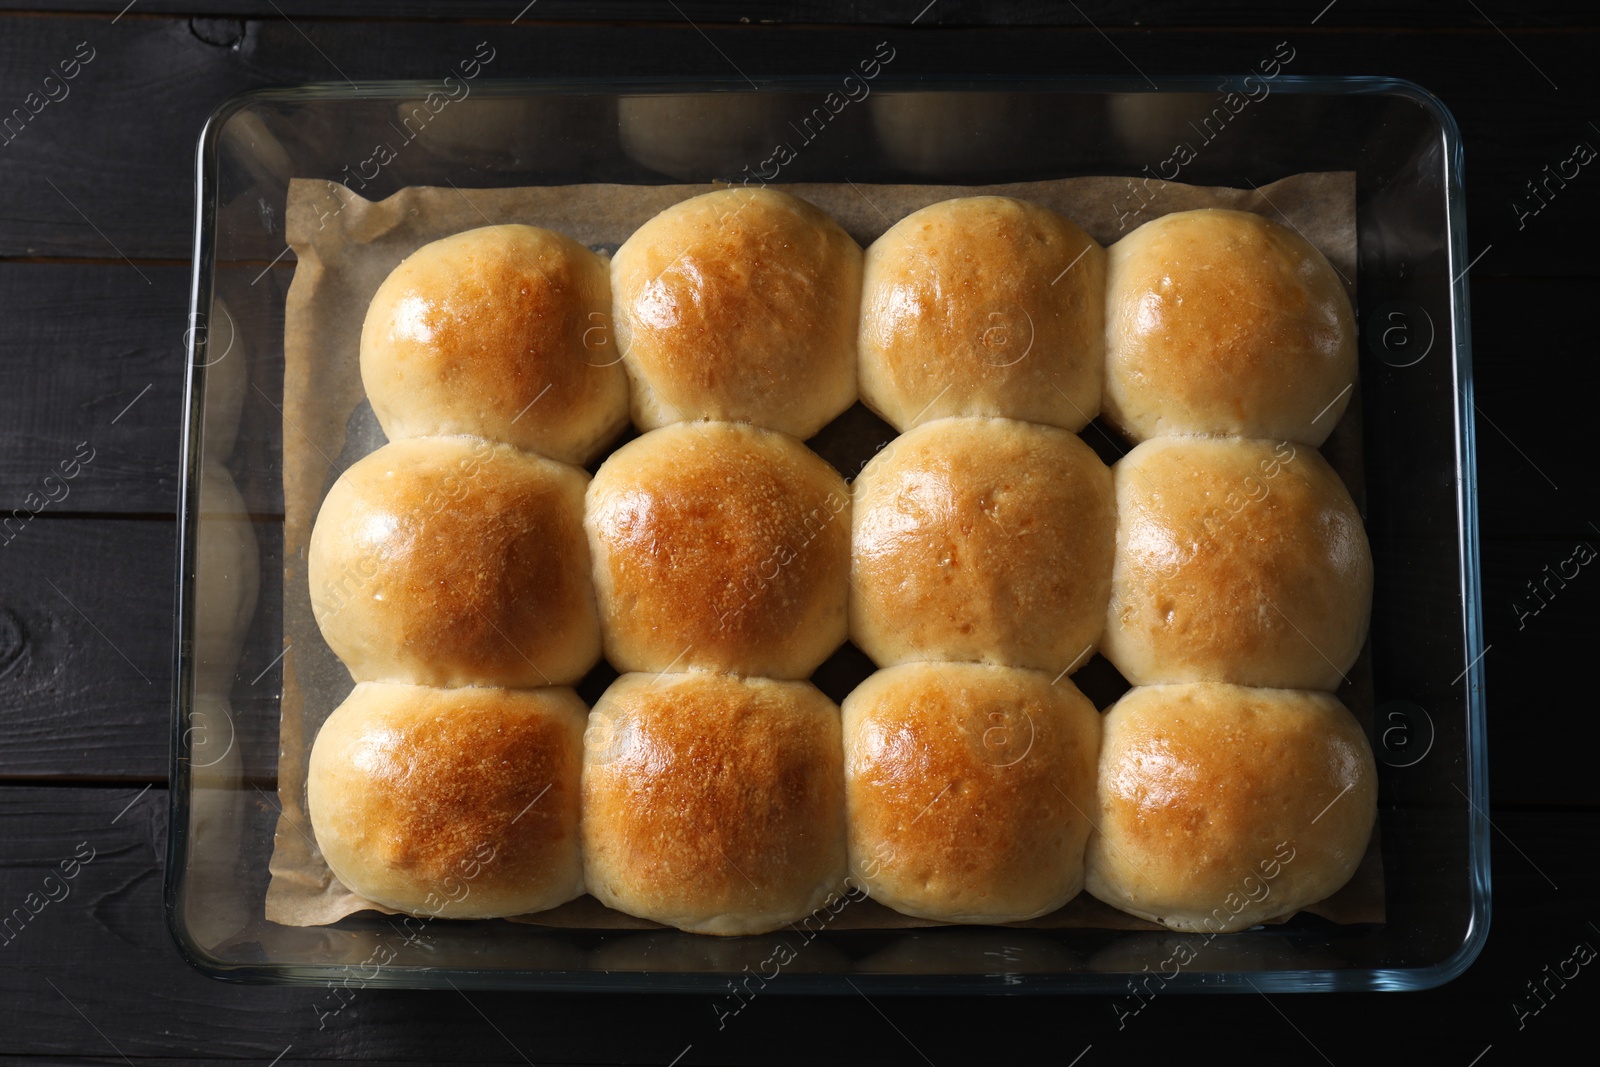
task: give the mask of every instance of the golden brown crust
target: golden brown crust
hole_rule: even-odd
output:
[[[667,209],[639,228],[617,252],[612,269],[617,337],[633,385],[632,414],[642,430],[693,419],[746,421],[804,438],[813,434],[855,401],[856,330],[860,295],[861,248],[828,215],[803,200],[769,189],[731,188],[695,197]]]
[[[1361,518],[1338,476],[1312,447],[1284,442],[1215,438],[1173,438],[1148,441],[1133,450],[1114,469],[1118,514],[1117,547],[1102,651],[1135,685],[1207,681],[1271,687],[1332,690],[1339,685],[1364,645],[1371,605],[1372,562]]]
[[[611,339],[609,269],[605,260],[563,235],[526,225],[499,225],[470,230],[425,245],[401,263],[380,286],[368,310],[361,338],[361,374],[376,417],[390,439],[457,434],[480,435],[576,464],[590,460],[627,424],[627,382]]]
[[[967,660],[1061,672],[1087,663],[1100,638],[1110,583],[1115,522],[1111,473],[1087,445],[1068,431],[1003,419],[951,418],[924,424],[896,439],[865,468],[854,484],[851,595],[851,638],[881,666],[913,660]]]
[[[441,686],[488,685],[527,687],[575,682],[599,659],[598,621],[581,518],[587,476],[582,470],[477,438],[416,438],[389,444],[352,465],[328,493],[312,533],[307,562],[313,610],[326,641],[359,681],[388,681]]]
[[[365,682],[327,719],[313,747],[308,774],[308,807],[319,846],[335,875],[351,890],[375,902],[404,911],[453,917],[490,917],[544,910],[582,894],[578,840],[582,733],[587,709],[570,688],[518,691],[485,688],[441,689]]]
[[[902,432],[920,422],[954,415],[1007,417],[1079,430],[1100,410],[1104,347],[1105,251],[1073,222],[1041,206],[1005,197],[984,196],[947,200],[912,213],[880,237],[866,252],[860,334],[860,389],[863,402]]]
[[[1343,414],[1356,374],[1356,334],[1350,301],[1335,270],[1315,247],[1293,230],[1254,213],[1214,209],[1172,213],[1145,224],[1110,248],[1107,297],[1105,410],[1108,418],[1134,440],[1181,434],[1216,434],[1283,439],[1320,446]]]
[[[600,902],[622,911],[696,932],[726,935],[765,932],[806,915],[843,887],[845,868],[843,790],[838,709],[809,683],[748,679],[700,672],[669,675],[624,674],[595,705],[585,737],[583,838],[587,885]]]
[[[1065,678],[1053,683],[1048,673],[972,664],[914,663],[879,671],[860,685],[843,704],[846,794],[851,870],[874,899],[907,914],[944,921],[994,923],[1030,919],[1061,907],[1082,888],[1084,849],[1091,827],[1101,719],[1091,703]]]
[[[684,670],[700,668],[780,678],[805,678],[845,640],[849,558],[849,491],[839,474],[794,438],[744,424],[692,422],[655,430],[621,448],[604,463],[589,489],[586,519],[600,600],[607,659],[621,670]]]
[[[1135,688],[1106,714],[1099,772],[1098,830],[1089,845],[1086,889],[1098,899],[1128,912],[1182,930],[1230,931],[1288,914],[1330,896],[1350,878],[1363,858],[1376,816],[1376,769],[1367,739],[1352,715],[1330,694],[1200,684]]]

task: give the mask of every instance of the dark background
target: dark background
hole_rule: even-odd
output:
[[[1600,149],[1600,7],[1587,3],[1186,2],[1163,5],[874,1],[851,4],[599,3],[469,3],[444,7],[405,0],[154,0],[69,3],[41,13],[38,0],[0,0],[0,113],[9,113],[80,40],[96,49],[65,101],[48,106],[0,155],[0,511],[9,512],[77,442],[92,437],[97,454],[71,491],[0,551],[0,904],[9,911],[85,839],[97,850],[67,900],[51,905],[0,951],[0,1054],[21,1063],[428,1061],[643,1063],[870,1061],[936,1064],[1038,1058],[1065,1065],[1162,1054],[1343,1064],[1405,1055],[1448,1064],[1525,1062],[1564,1052],[1600,1002],[1600,968],[1587,967],[1522,1020],[1512,1006],[1582,943],[1600,948],[1594,676],[1600,570],[1587,566],[1531,615],[1527,585],[1600,535],[1592,456],[1600,161],[1590,164],[1536,215],[1518,219],[1527,183],[1586,143]],[[1438,990],[1412,994],[1163,996],[1120,1031],[1109,998],[760,997],[720,1032],[707,997],[395,992],[369,988],[319,1031],[316,989],[226,985],[190,970],[167,935],[161,889],[166,833],[174,518],[193,212],[192,161],[197,132],[216,103],[245,88],[340,79],[438,77],[437,63],[487,38],[498,51],[492,76],[827,74],[892,39],[896,75],[1043,74],[1240,74],[1292,34],[1296,73],[1408,77],[1439,95],[1464,131],[1476,382],[1493,839],[1493,918],[1486,950],[1464,976]]]

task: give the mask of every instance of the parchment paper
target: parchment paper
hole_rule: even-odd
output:
[[[604,184],[499,189],[407,188],[381,202],[369,202],[337,183],[298,179],[291,182],[286,209],[287,238],[298,259],[286,306],[283,459],[285,515],[284,572],[284,656],[278,822],[266,901],[266,919],[295,927],[327,924],[362,910],[393,912],[351,893],[333,877],[315,844],[304,802],[309,749],[323,720],[346,698],[354,683],[321,637],[311,610],[305,557],[312,524],[330,485],[346,467],[386,442],[365,400],[359,373],[359,336],[367,307],[377,287],[400,261],[425,243],[464,230],[498,223],[524,223],[559,231],[599,252],[612,253],[639,225],[672,204],[717,187],[701,185],[624,186]],[[1356,270],[1355,179],[1350,172],[1300,174],[1254,190],[1212,188],[1096,177],[983,186],[797,184],[781,187],[829,212],[864,247],[911,211],[948,198],[988,193],[1027,199],[1063,213],[1107,247],[1140,224],[1170,212],[1203,207],[1241,208],[1286,221],[1320,249],[1344,278],[1353,301]],[[1339,923],[1383,920],[1382,874],[1376,833],[1359,871],[1339,894],[1307,910]],[[512,920],[571,928],[656,929],[659,925],[612,911],[587,896],[553,910]],[[1060,911],[1018,926],[1162,930],[1081,895]],[[1353,403],[1323,451],[1361,504],[1362,494],[1358,404]],[[855,902],[830,921],[829,929],[888,929],[940,925],[906,917],[868,900]],[[1365,654],[1340,695],[1369,729],[1373,702]],[[879,442],[860,441],[864,460]]]

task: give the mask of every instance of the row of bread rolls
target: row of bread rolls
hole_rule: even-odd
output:
[[[1373,566],[1361,516],[1342,481],[1317,451],[1347,406],[1357,370],[1353,311],[1335,271],[1304,237],[1259,217],[1198,210],[1166,216],[1141,227],[1109,249],[1106,407],[1107,420],[1139,443],[1113,469],[1119,522],[1103,652],[1134,686],[1108,714],[1101,763],[1099,824],[1089,849],[1087,891],[1122,910],[1188,932],[1218,932],[1293,912],[1342,887],[1361,863],[1376,821],[1376,770],[1362,726],[1329,692],[1345,680],[1365,641],[1371,605]]]
[[[588,892],[611,908],[690,931],[726,935],[765,932],[811,915],[855,889],[907,915],[946,922],[997,923],[1031,919],[1055,910],[1084,890],[1115,908],[1183,930],[1229,931],[1292,913],[1333,893],[1350,878],[1365,851],[1375,817],[1375,771],[1366,736],[1332,695],[1209,684],[1136,687],[1102,717],[1070,683],[1039,672],[974,664],[915,663],[872,674],[838,708],[812,685],[703,672],[622,675],[588,714],[572,689],[431,688],[363,682],[328,720],[311,751],[308,806],[323,855],[341,883],[370,900],[401,911],[460,919],[541,912]]]
[[[1314,448],[1282,441],[1221,437],[1156,438],[1137,446],[1109,471],[1077,437],[1057,429],[1007,420],[951,418],[927,423],[893,440],[854,482],[850,638],[882,667],[912,660],[974,661],[1070,673],[1100,650],[1134,685],[1210,681],[1279,688],[1333,690],[1342,682],[1366,640],[1373,577],[1370,550],[1360,516],[1341,480]]]
[[[1088,892],[1123,910],[1186,932],[1216,932],[1291,913],[1344,886],[1362,861],[1376,821],[1376,769],[1364,730],[1330,692],[1345,680],[1366,639],[1372,595],[1372,560],[1361,516],[1341,480],[1317,451],[1347,406],[1357,370],[1353,311],[1333,267],[1299,234],[1255,216],[1205,211],[1173,214],[1144,225],[1109,249],[1106,406],[1107,419],[1140,444],[1116,464],[1117,542],[1102,652],[1134,686],[1107,715],[1099,788],[1101,822],[1090,846]]]
[[[671,425],[636,439],[613,454],[593,478],[580,468],[476,437],[421,437],[391,442],[351,465],[329,491],[312,530],[307,562],[313,611],[325,639],[356,680],[444,686],[530,687],[574,684],[604,657],[622,671],[714,670],[784,679],[805,679],[846,640],[850,558],[850,489],[834,469],[794,437],[740,423],[695,422]]]
[[[969,661],[1070,674],[1100,649],[1134,685],[1210,681],[1279,688],[1333,690],[1365,642],[1373,569],[1361,518],[1338,477],[1314,449],[1282,442],[1228,438],[1163,438],[1145,442],[1109,470],[1075,435],[1055,428],[1001,419],[947,418],[924,424],[887,445],[849,488],[834,469],[793,437],[739,423],[683,422],[643,435],[612,454],[596,474],[476,437],[429,437],[394,441],[352,465],[330,490],[312,532],[308,560],[313,609],[325,639],[358,681],[521,687],[573,684],[604,657],[621,671],[713,670],[783,679],[805,679],[849,637],[881,667],[919,660]]]
[[[1296,231],[1252,213],[1207,209],[1175,213],[1151,221],[1105,250],[1068,218],[1039,205],[994,195],[953,199],[918,210],[891,227],[864,252],[831,217],[807,202],[772,189],[734,187],[686,199],[644,223],[610,262],[564,236],[531,226],[498,224],[425,244],[392,271],[372,300],[361,337],[361,373],[375,414],[389,438],[470,433],[577,464],[596,458],[631,419],[642,430],[698,419],[748,422],[806,439],[859,398],[899,431],[944,416],[1006,417],[1079,431],[1101,412],[1133,440],[1169,434],[1221,434],[1321,444],[1348,403],[1357,353],[1351,304],[1329,262]]]
[[[853,397],[858,336],[863,396],[901,429],[947,415],[1020,417],[1040,426],[977,421],[901,439],[863,473],[856,527],[850,633],[881,665],[916,657],[972,659],[1045,669],[1084,663],[1100,638],[1107,576],[1116,573],[1105,650],[1135,683],[1204,679],[1331,688],[1364,632],[1363,547],[1350,533],[1348,497],[1308,448],[1309,505],[1287,509],[1249,469],[1253,444],[1184,445],[1119,464],[1118,566],[1110,569],[1103,471],[1083,446],[1043,427],[1081,428],[1100,403],[1101,347],[1108,349],[1110,414],[1135,436],[1201,430],[1262,435],[1270,428],[1316,440],[1336,421],[1354,368],[1349,306],[1329,264],[1297,234],[1245,212],[1183,212],[1151,222],[1112,248],[1108,310],[1101,250],[1067,219],[1036,205],[992,196],[946,201],[908,216],[873,245],[859,286],[859,249],[824,213],[775,190],[730,189],[681,202],[648,222],[620,249],[608,279],[603,260],[566,238],[528,226],[486,227],[432,243],[399,265],[375,296],[362,338],[362,373],[375,411],[390,437],[470,433],[573,461],[591,458],[621,429],[629,391],[618,365],[632,372],[634,419],[645,428],[690,418],[748,420],[804,436]],[[656,532],[689,522],[671,490],[637,489],[632,482],[680,476],[673,453],[720,446],[734,430],[696,431],[624,450],[589,496],[607,655],[623,669],[660,670],[672,662],[802,678],[838,643],[837,592],[806,588],[806,566],[716,585],[720,575],[775,566],[772,560],[719,559],[730,551],[785,552],[791,533],[694,516],[697,529],[732,531],[727,539],[699,543],[680,529],[675,553],[646,559],[616,518],[648,497]],[[1205,553],[1216,492],[1229,517],[1264,493],[1243,524],[1272,521],[1273,531],[1230,553]],[[644,634],[628,633],[627,619],[677,613],[685,586],[710,589],[710,608]],[[771,602],[806,640],[796,656],[747,647],[774,636]],[[523,679],[490,672],[497,685],[561,681],[577,655],[546,669],[524,655]],[[752,435],[741,446],[786,467],[811,454]],[[830,476],[817,462],[781,481],[785,492],[811,492]],[[996,519],[1002,496],[1042,521],[1020,532]],[[931,514],[927,481],[938,468],[954,494],[941,516]],[[755,501],[744,486],[751,520],[775,521],[788,504]],[[448,663],[400,679],[452,685]],[[929,548],[906,529],[944,539],[931,561],[904,550]],[[814,602],[796,608],[786,594],[799,588]],[[716,462],[682,468],[715,479]],[[1141,395],[1161,417],[1136,417]],[[590,631],[568,610],[569,634]],[[615,296],[617,345],[607,330]],[[1014,468],[1026,484],[998,484]],[[1050,486],[1059,470],[1078,485]],[[1303,584],[1295,568],[1323,576]]]
[[[329,867],[350,887],[381,904],[466,916],[540,910],[588,890],[614,908],[704,933],[753,932],[809,912],[849,872],[877,899],[908,914],[947,921],[1015,921],[1054,910],[1082,888],[1128,911],[1180,925],[1190,905],[1282,825],[1251,828],[1251,812],[1299,812],[1277,793],[1316,788],[1335,772],[1362,783],[1342,845],[1280,887],[1271,907],[1298,908],[1343,883],[1369,830],[1370,759],[1349,736],[1355,724],[1330,696],[1225,686],[1136,688],[1123,707],[1157,707],[1153,727],[1123,751],[1109,717],[1098,777],[1091,773],[1101,720],[1061,671],[939,661],[902,663],[868,678],[838,711],[810,684],[728,674],[784,669],[752,653],[787,653],[800,678],[840,641],[849,549],[833,471],[791,437],[734,423],[689,423],[658,430],[621,449],[589,486],[589,542],[583,537],[583,472],[476,438],[399,441],[357,464],[330,496],[312,542],[313,589],[336,573],[355,583],[320,621],[361,686],[318,736],[307,802]],[[855,514],[884,524],[903,544],[877,568],[917,589],[975,549],[960,536],[1012,529],[1025,545],[979,545],[1001,582],[983,589],[981,567],[922,609],[890,605],[881,638],[909,625],[984,634],[1001,662],[1030,635],[998,608],[1011,589],[1061,601],[1029,605],[1041,631],[1059,623],[1081,589],[1038,592],[1054,555],[1030,561],[1031,537],[1070,543],[1073,493],[1094,545],[1110,540],[1109,473],[1090,455],[1075,472],[1072,434],[1005,420],[942,419],[916,431],[881,461],[915,464],[925,438],[956,435],[913,470],[939,508],[894,510],[894,478],[862,476]],[[1130,506],[1118,538],[1143,550],[1113,556],[1112,576],[1158,562],[1169,599],[1188,581],[1197,594],[1159,608],[1214,620],[1228,602],[1206,560],[1218,550],[1338,534],[1323,562],[1365,558],[1359,525],[1314,451],[1286,455],[1269,442],[1199,440],[1166,494],[1207,503],[1165,524]],[[569,688],[498,689],[575,681],[597,656],[597,616],[606,617],[609,654],[681,674],[626,674],[591,713],[587,756],[578,753],[585,709]],[[1257,556],[1273,589],[1365,624],[1352,592],[1303,550],[1302,570]],[[1165,895],[1143,883],[1151,862],[1181,868],[1200,828],[1223,835],[1219,864],[1192,886],[1176,873]],[[1271,487],[1245,516],[1209,510],[1230,479],[1250,475]],[[469,904],[440,895],[475,879],[502,843],[532,858],[503,866]],[[1275,716],[1346,739],[1337,760],[1297,733],[1287,742],[1266,730]],[[1151,530],[1191,534],[1196,522],[1208,539],[1190,560],[1160,549]],[[974,440],[1009,460],[971,486],[962,451]],[[1098,779],[1104,852],[1086,876],[1083,858]],[[583,564],[590,543],[612,590],[597,614]],[[1142,455],[1164,456],[1184,442],[1157,441],[1118,465],[1138,490]],[[386,655],[398,656],[404,681],[479,688],[437,689],[384,683]],[[1195,459],[1222,450],[1208,481],[1195,478]],[[797,624],[802,638],[836,627],[820,644],[784,645]],[[1235,629],[1241,634],[1272,605],[1257,603]],[[1286,659],[1321,670],[1310,647]],[[1005,448],[1019,444],[1042,448],[1042,461]],[[1188,623],[1146,634],[1180,639]],[[1195,659],[1209,676],[1224,656]],[[1261,856],[1276,877],[1282,853]],[[1265,631],[1251,640],[1278,656]]]
[[[785,172],[822,130],[839,121],[865,134],[874,153],[899,169],[940,182],[992,172],[996,158],[1028,159],[1033,170],[1076,165],[1080,146],[1103,138],[1121,146],[1130,157],[1161,159],[1195,135],[1193,99],[1132,93],[1091,100],[1060,94],[1029,97],[1023,106],[1010,94],[931,90],[900,93],[875,88],[872,80],[896,58],[891,45],[882,42],[828,93],[789,96],[763,93],[648,94],[608,100],[597,96],[509,98],[474,95],[449,102],[451,118],[443,123],[430,120],[442,110],[441,96],[399,102],[392,120],[400,134],[455,168],[465,164],[501,172],[547,156],[550,144],[588,142],[595,128],[615,128],[622,152],[641,165],[681,181],[700,182],[714,175],[748,176]],[[255,162],[268,133],[259,122],[236,121],[257,139],[241,156]],[[288,153],[274,153],[276,179],[285,182],[292,176]],[[1287,44],[1280,44],[1278,58],[1263,61],[1277,72]],[[348,134],[360,141],[368,132],[351,128]],[[1280,121],[1303,123],[1306,119],[1282,115]],[[232,127],[225,136],[240,137],[241,129]]]

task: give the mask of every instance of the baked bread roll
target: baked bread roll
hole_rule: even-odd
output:
[[[979,174],[992,167],[996,156],[1010,154],[1026,144],[1034,151],[1039,146],[1028,143],[1030,131],[1020,128],[1026,120],[1009,94],[962,91],[875,92],[867,102],[879,147],[886,158],[899,168],[946,183],[953,174]]]
[[[317,843],[331,870],[348,889],[378,904],[409,913],[452,918],[486,918],[541,911],[571,900],[584,892],[579,851],[580,781],[585,705],[570,688],[512,690],[489,688],[441,689],[363,682],[324,723],[312,748],[307,779],[308,810]]]
[[[1332,895],[1350,879],[1362,859],[1376,819],[1376,769],[1368,740],[1352,715],[1330,694],[1203,684],[1134,688],[1106,713],[1099,768],[1097,827],[1088,844],[1086,888],[1095,898],[1129,913],[1183,931],[1229,932],[1290,914]]]
[[[196,691],[225,700],[231,691],[258,602],[261,563],[254,522],[229,470],[218,459],[202,459],[197,504],[200,518],[196,540],[192,639],[193,663]]]
[[[1267,438],[1321,445],[1348,405],[1357,369],[1356,328],[1351,304],[1338,274],[1318,250],[1295,231],[1257,214],[1213,208],[1172,213],[1144,224],[1110,248],[1107,291],[1105,411],[1110,421],[1135,441],[1167,435],[1212,434]]]
[[[597,899],[614,909],[697,933],[732,935],[768,932],[808,914],[844,887],[846,857],[838,708],[811,684],[698,672],[668,675],[626,674],[613,683],[593,709],[583,743],[583,848],[586,884]]]
[[[864,403],[901,432],[920,422],[955,415],[1006,417],[1080,430],[1100,411],[1104,351],[1105,251],[1066,217],[1037,205],[1004,197],[982,196],[944,201],[912,213],[881,236],[866,252],[860,334],[860,393]]]
[[[600,639],[582,520],[583,494],[589,478],[582,470],[475,437],[415,438],[391,443],[353,464],[330,489],[313,527],[307,557],[312,606],[323,636],[357,681],[383,681],[442,686],[482,685],[520,687],[569,684],[581,678],[599,659]]]
[[[617,98],[617,134],[623,152],[638,163],[684,182],[703,182],[720,179],[736,182],[759,180],[765,164],[771,165],[775,146],[794,135],[787,123],[793,116],[793,107],[783,95],[757,92],[719,92],[686,94],[644,94]]]
[[[245,330],[241,329],[220,295],[213,295],[210,315],[193,319],[185,337],[186,344],[193,338],[203,342],[205,347],[197,352],[203,368],[204,405],[202,413],[204,458],[221,464],[232,455],[237,440],[249,378],[248,369],[252,361]]]
[[[845,787],[851,873],[875,900],[905,914],[947,922],[998,923],[1031,919],[1060,908],[1083,888],[1084,852],[1091,825],[1101,724],[1098,712],[1070,681],[1043,672],[960,663],[912,663],[879,671],[856,688],[843,703]]]
[[[360,353],[362,379],[374,413],[390,440],[433,435],[469,434],[502,441],[564,461],[582,464],[597,455],[627,424],[627,382],[610,336],[610,295],[606,260],[563,235],[527,225],[498,225],[470,230],[424,245],[396,267],[375,293],[363,326]]]
[[[1115,524],[1111,473],[1086,444],[1066,430],[1003,419],[949,418],[920,425],[893,441],[868,464],[854,483],[850,631],[852,640],[881,667],[913,660],[967,660],[1059,672],[1084,665],[1100,638],[1109,593]]]
[[[583,143],[596,128],[614,128],[617,120],[614,100],[596,95],[535,95],[527,97],[492,97],[474,94],[454,100],[436,91],[421,98],[399,102],[390,124],[402,137],[453,167],[471,166],[497,172],[526,170],[550,159],[550,145]],[[448,104],[449,116],[444,122],[435,121]]]
[[[645,430],[692,419],[746,421],[805,439],[855,402],[856,333],[860,294],[861,248],[832,218],[807,202],[767,188],[732,188],[697,196],[668,208],[640,227],[618,251],[611,267],[617,338],[632,384],[632,417]]]
[[[1370,550],[1359,512],[1337,475],[1313,448],[1292,443],[1226,438],[1167,438],[1148,441],[1134,449],[1114,467],[1118,519],[1110,601],[1102,650],[1128,681],[1136,685],[1211,681],[1280,688],[1334,690],[1365,644],[1374,578]]]
[[[835,470],[794,438],[745,424],[692,421],[656,430],[628,443],[605,461],[588,490],[585,522],[593,558],[606,658],[621,671],[713,670],[786,679],[806,678],[846,639],[850,533],[849,489]]]

